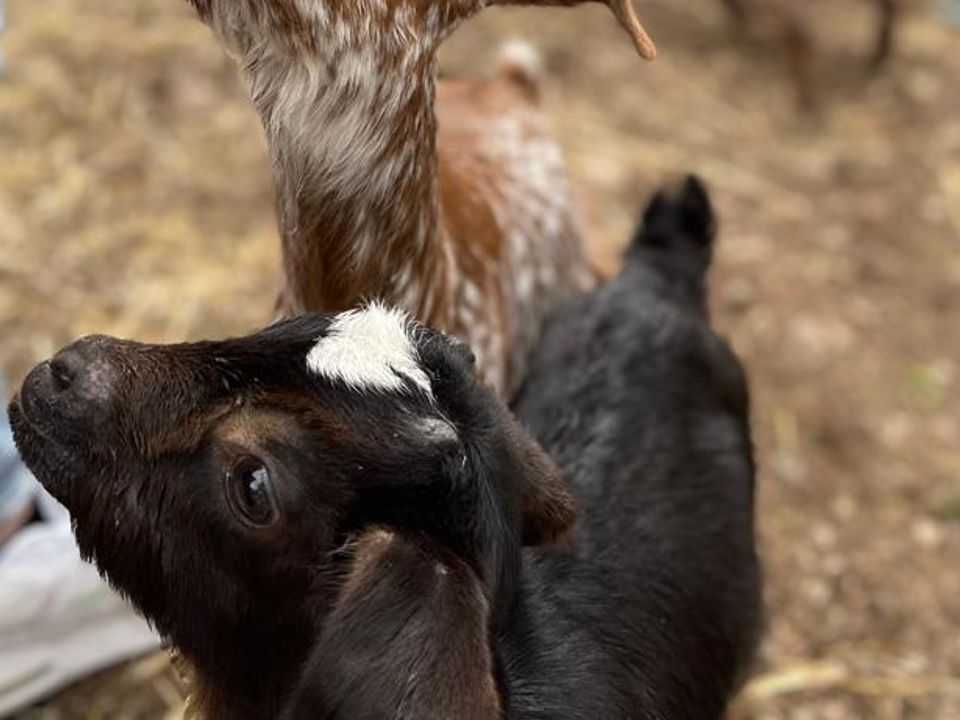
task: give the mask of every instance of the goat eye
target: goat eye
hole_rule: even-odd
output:
[[[231,510],[246,524],[261,527],[273,523],[279,515],[271,474],[269,470],[263,462],[253,457],[244,457],[237,461],[226,475],[226,492]]]

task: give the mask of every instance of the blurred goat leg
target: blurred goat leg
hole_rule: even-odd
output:
[[[814,43],[803,9],[790,0],[770,0],[771,21],[775,36],[782,50],[785,62],[794,82],[799,105],[805,110],[812,111],[819,103],[819,89],[815,69],[815,50]]]
[[[729,14],[738,25],[744,24],[748,21],[749,15],[747,4],[747,0],[721,0],[722,4],[727,8]]]
[[[900,6],[898,0],[875,0],[878,13],[879,28],[871,62],[872,71],[878,71],[884,67],[889,59],[894,49],[896,30],[899,18]]]

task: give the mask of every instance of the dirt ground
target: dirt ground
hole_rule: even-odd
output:
[[[502,40],[522,36],[541,49],[546,65],[547,100],[576,181],[601,263],[613,268],[644,197],[665,178],[692,169],[710,181],[722,219],[722,234],[713,282],[713,305],[719,324],[745,359],[753,385],[760,474],[760,541],[767,574],[769,630],[755,678],[744,693],[738,716],[762,719],[960,718],[960,35],[926,15],[907,22],[898,58],[885,76],[869,81],[862,63],[869,26],[866,3],[819,1],[817,21],[826,109],[816,118],[799,117],[775,52],[735,36],[715,0],[644,0],[640,6],[661,50],[658,62],[642,65],[602,6],[574,10],[490,11],[459,33],[445,50],[445,65],[453,72],[483,73]],[[268,319],[277,280],[277,251],[263,141],[230,63],[178,0],[12,0],[5,49],[9,69],[0,89],[0,363],[15,383],[31,365],[79,334],[95,331],[165,341],[243,332]],[[179,691],[161,655],[89,680],[23,717],[33,718],[179,717]]]

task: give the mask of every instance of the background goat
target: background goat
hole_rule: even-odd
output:
[[[794,81],[799,101],[805,107],[813,107],[818,102],[815,43],[810,30],[810,10],[804,3],[791,0],[722,0],[734,20],[742,26],[755,25],[765,26],[781,47],[784,59]],[[877,13],[877,28],[869,66],[874,70],[881,68],[889,58],[893,49],[897,21],[907,0],[869,0]]]
[[[757,635],[759,588],[753,541],[753,473],[745,383],[739,364],[705,320],[705,279],[714,227],[708,201],[699,183],[691,178],[677,195],[660,194],[651,203],[622,273],[602,288],[567,305],[551,318],[516,411],[555,456],[574,489],[582,512],[570,546],[520,549],[557,538],[571,523],[569,498],[553,464],[476,376],[467,348],[378,305],[343,314],[302,317],[238,340],[156,347],[97,337],[80,340],[31,372],[11,410],[19,445],[40,479],[72,509],[80,545],[178,647],[199,673],[199,699],[209,718],[288,717],[397,718],[694,718],[719,717],[751,658]]]
[[[500,390],[516,389],[545,312],[591,282],[579,224],[558,148],[539,109],[537,78],[527,58],[507,57],[501,77],[491,80],[447,82],[436,88],[436,51],[457,25],[489,3],[485,0],[351,2],[274,0],[190,0],[237,60],[266,131],[276,180],[285,280],[279,308],[287,316],[314,310],[345,310],[365,299],[381,298],[431,325],[455,333],[470,342],[488,379]],[[627,0],[609,0],[644,55],[653,50]]]

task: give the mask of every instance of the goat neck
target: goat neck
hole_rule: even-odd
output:
[[[558,302],[587,287],[592,279],[583,249],[582,233],[566,179],[559,150],[540,111],[535,64],[525,54],[506,54],[500,75],[487,80],[436,83],[436,51],[455,26],[487,4],[486,0],[343,2],[193,0],[201,15],[236,58],[265,129],[275,175],[285,277],[278,310],[284,316],[319,310],[340,311],[374,298],[402,308],[419,320],[468,340],[486,377],[502,393],[516,387],[544,316]]]
[[[244,78],[266,132],[275,174],[286,286],[279,301],[283,315],[319,308],[334,310],[350,308],[366,297],[382,297],[401,304],[432,321],[448,285],[449,264],[443,253],[437,187],[436,119],[433,110],[436,47],[456,18],[446,18],[415,7],[376,3],[315,3],[307,10],[304,4],[273,2],[260,9],[248,2],[214,3],[205,15],[226,45],[239,57]]]

